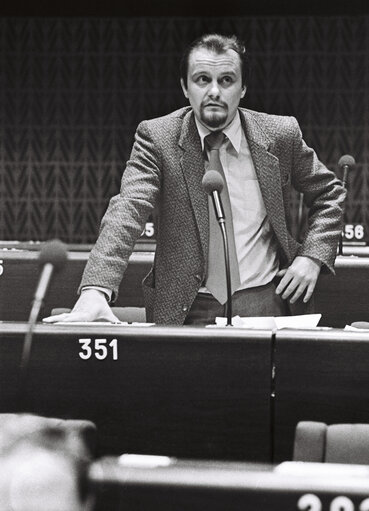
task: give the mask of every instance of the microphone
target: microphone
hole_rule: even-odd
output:
[[[36,289],[29,317],[28,322],[28,327],[26,332],[24,341],[20,367],[21,368],[19,394],[19,400],[22,400],[24,386],[29,362],[32,343],[32,339],[34,327],[37,321],[40,310],[54,271],[59,271],[63,266],[67,258],[67,252],[66,247],[60,240],[52,240],[45,243],[40,252],[39,259],[39,263],[42,268]]]
[[[205,192],[212,197],[214,207],[215,215],[222,233],[225,263],[226,278],[227,296],[226,309],[227,321],[226,326],[232,326],[232,303],[230,263],[228,242],[225,219],[225,216],[220,194],[224,186],[224,181],[222,176],[217,170],[208,170],[204,175],[202,181],[202,185]]]
[[[218,222],[225,221],[225,217],[220,195],[221,192],[224,186],[224,182],[223,178],[219,172],[215,170],[208,170],[204,175],[202,182],[203,188],[207,194],[212,196],[216,218],[217,218]]]
[[[349,170],[353,168],[354,167],[356,163],[354,157],[350,155],[347,154],[342,156],[341,157],[338,162],[339,169],[340,168],[343,172],[342,183],[344,188],[346,188],[348,175]],[[338,253],[338,255],[343,255],[343,233],[342,233],[339,240]],[[343,215],[344,213],[344,208],[343,210]]]
[[[41,272],[35,293],[29,318],[29,322],[36,322],[45,296],[53,274],[54,272],[59,270],[63,267],[67,257],[67,251],[65,246],[60,240],[52,240],[45,243],[40,252],[39,257],[39,265],[42,269]]]
[[[342,180],[344,187],[346,187],[348,172],[354,167],[356,163],[354,157],[350,155],[344,155],[339,159],[338,164],[339,168],[344,171],[343,172],[343,176]]]

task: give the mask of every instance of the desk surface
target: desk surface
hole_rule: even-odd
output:
[[[294,464],[284,464],[276,467],[246,463],[210,462],[187,460],[170,460],[170,466],[147,468],[120,464],[119,459],[105,458],[94,464],[91,470],[91,479],[98,491],[98,501],[97,510],[114,509],[119,510],[128,509],[132,511],[148,511],[154,508],[164,511],[201,511],[205,510],[226,511],[254,511],[258,510],[273,511],[296,511],[296,509],[341,509],[357,509],[368,495],[369,468],[365,466],[314,464],[304,463],[304,467]]]

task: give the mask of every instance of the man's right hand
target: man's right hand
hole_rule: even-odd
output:
[[[114,315],[107,301],[104,293],[95,289],[84,289],[82,292],[74,307],[70,313],[64,313],[47,317],[42,320],[46,323],[65,322],[81,322],[104,321],[115,323],[120,323],[119,319]]]

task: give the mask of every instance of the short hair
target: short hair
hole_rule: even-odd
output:
[[[92,490],[88,475],[91,461],[90,456],[80,436],[74,432],[61,425],[50,426],[42,423],[42,421],[34,421],[32,416],[22,415],[17,418],[7,421],[0,432],[0,457],[9,458],[20,448],[23,446],[57,455],[65,459],[70,465],[75,477],[76,485],[79,497],[82,503],[86,501]]]
[[[249,76],[249,64],[248,53],[247,55],[245,44],[236,35],[227,36],[215,33],[206,34],[198,38],[187,47],[182,56],[180,64],[180,76],[182,79],[186,88],[187,88],[187,79],[189,60],[190,56],[195,49],[203,48],[218,54],[224,53],[230,49],[234,50],[239,56],[241,65],[242,81],[242,85],[245,85]]]

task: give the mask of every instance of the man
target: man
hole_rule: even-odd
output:
[[[306,311],[322,266],[332,272],[341,228],[344,190],[339,181],[318,159],[315,153],[303,141],[297,121],[293,118],[264,114],[238,107],[246,92],[248,68],[245,47],[237,38],[211,34],[195,41],[184,54],[181,67],[181,86],[191,105],[161,118],[142,122],[138,127],[132,152],[122,179],[121,192],[112,199],[102,222],[100,235],[87,263],[80,288],[82,293],[70,315],[47,317],[46,321],[116,320],[107,302],[116,298],[120,282],[136,240],[141,234],[145,222],[156,204],[158,208],[157,247],[153,269],[144,281],[144,294],[148,320],[161,324],[204,324],[214,322],[215,317],[224,315],[224,291],[220,299],[212,289],[210,273],[215,269],[215,285],[223,274],[223,268],[211,259],[222,252],[222,246],[213,249],[212,207],[202,186],[204,172],[215,166],[224,176],[226,185],[222,192],[223,202],[230,202],[227,229],[237,262],[232,278],[233,312],[242,316],[275,315]],[[310,207],[308,228],[301,247],[289,233],[289,201],[291,185],[304,194],[305,203]]]
[[[94,495],[88,477],[91,460],[80,435],[65,427],[55,419],[54,425],[49,425],[48,420],[37,416],[19,415],[14,415],[1,422],[0,437],[0,469],[1,473],[0,488],[0,510],[5,511],[85,511],[93,509]]]

